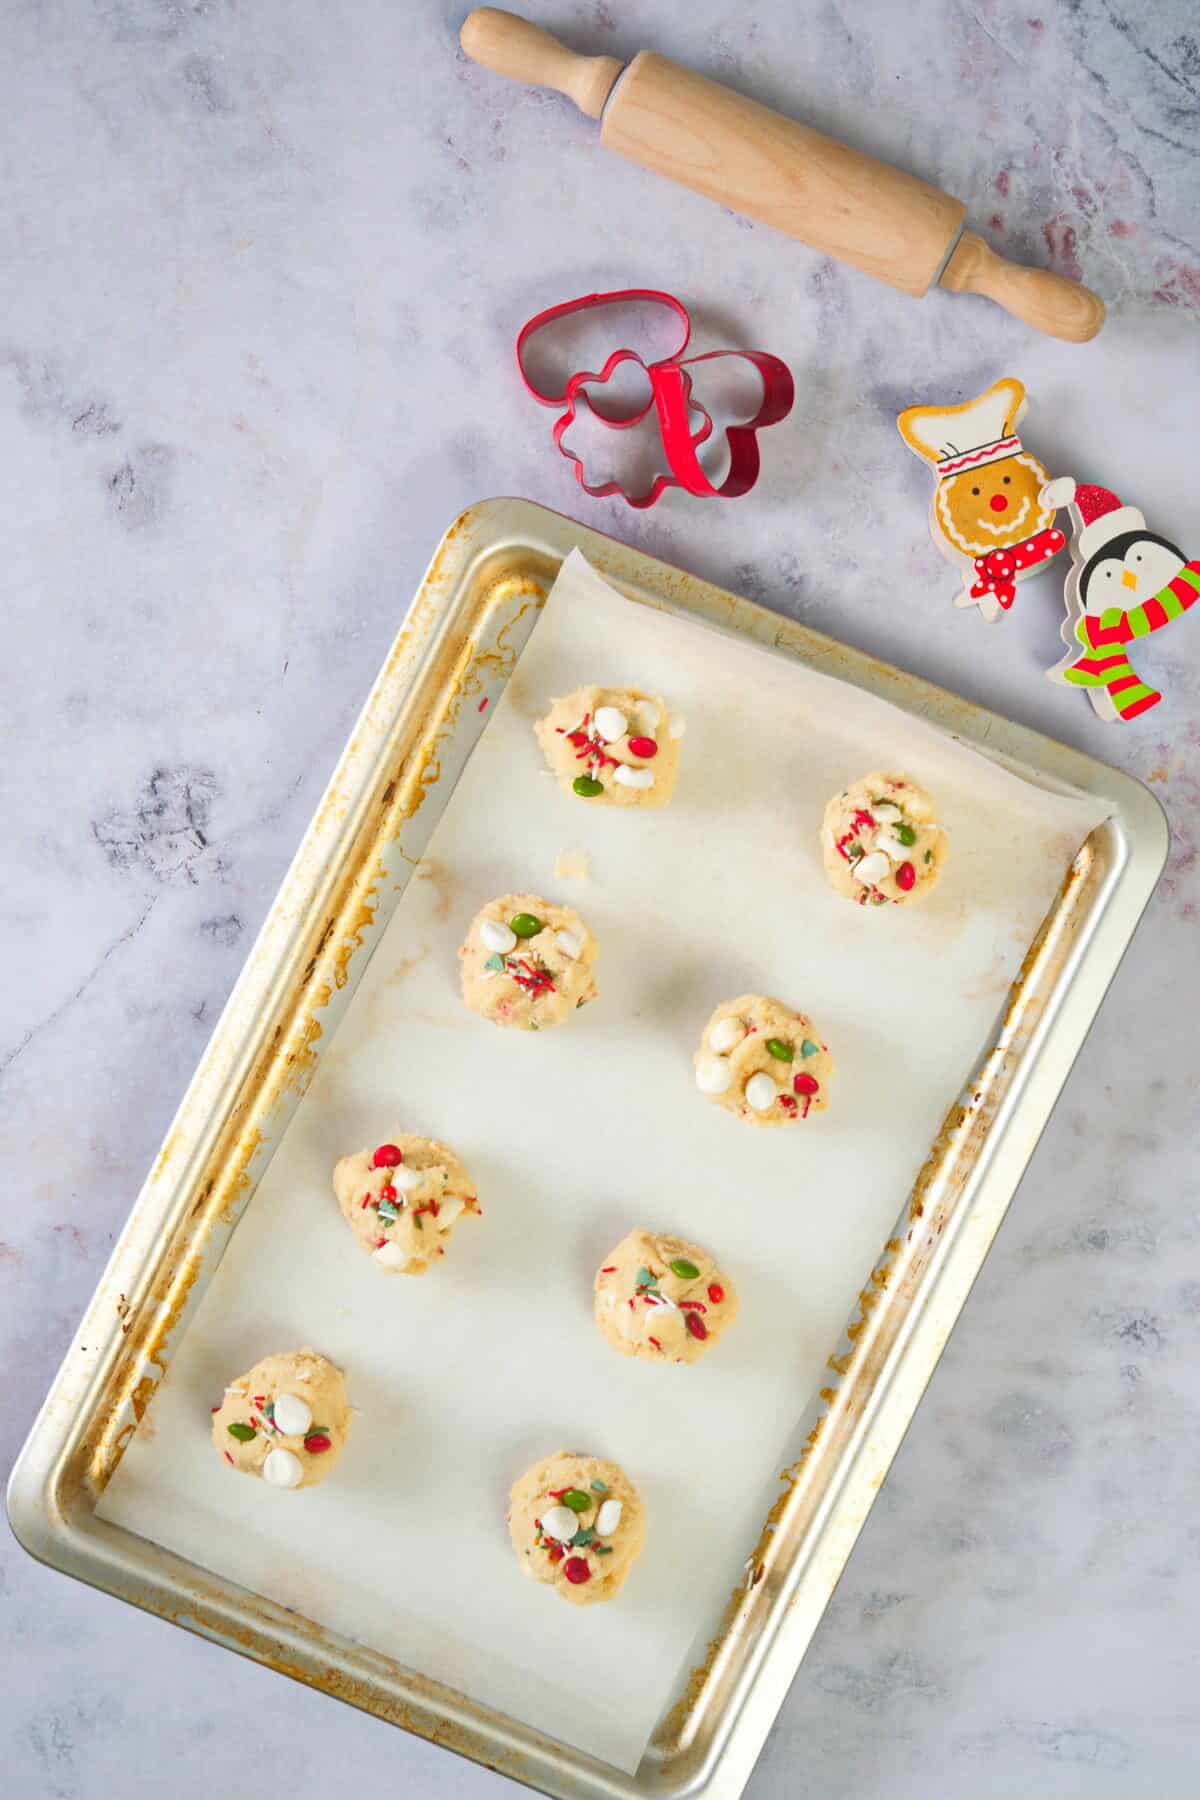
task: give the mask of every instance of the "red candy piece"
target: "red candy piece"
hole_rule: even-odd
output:
[[[898,887],[904,891],[909,891],[915,886],[916,874],[914,866],[911,862],[906,861],[897,868],[895,877]]]
[[[315,1455],[324,1453],[332,1447],[332,1441],[330,1437],[322,1433],[311,1433],[304,1438],[304,1448],[311,1454]]]
[[[573,1556],[565,1560],[563,1572],[569,1582],[576,1585],[584,1583],[590,1579],[591,1571],[589,1564],[583,1557]]]
[[[810,1096],[819,1091],[819,1084],[816,1078],[806,1073],[799,1073],[793,1077],[793,1089],[798,1094]]]
[[[705,1340],[708,1335],[707,1329],[702,1319],[694,1312],[690,1311],[684,1314],[686,1328],[690,1335],[701,1341]]]
[[[634,737],[629,740],[629,749],[636,756],[647,759],[653,758],[658,753],[658,746],[655,740],[649,737]]]
[[[400,1165],[403,1160],[401,1149],[393,1144],[382,1144],[374,1150],[373,1161],[373,1168],[391,1168]]]
[[[718,1284],[711,1284],[707,1290],[709,1300],[714,1304],[720,1304],[725,1299],[724,1289]]]

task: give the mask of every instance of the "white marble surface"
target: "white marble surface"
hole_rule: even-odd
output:
[[[493,82],[456,55],[457,8],[431,1],[285,6],[277,0],[13,0],[0,70],[0,527],[4,564],[0,1083],[7,1198],[0,1234],[0,1459],[15,1454],[436,538],[461,505],[494,492],[526,493],[1106,755],[1156,784],[1176,832],[1171,864],[751,1782],[756,1800],[921,1800],[1192,1795],[1200,1594],[1195,1488],[1200,1451],[1200,1221],[1194,1068],[1200,788],[1200,625],[1176,625],[1144,659],[1170,700],[1144,725],[1108,731],[1038,674],[1057,654],[1058,599],[1049,580],[1022,590],[1016,614],[991,631],[949,607],[952,578],[923,535],[927,479],[894,435],[896,408],[1022,374],[1035,394],[1027,435],[1052,466],[1106,482],[1194,551],[1200,244],[1196,241],[1198,40],[1186,0],[955,5],[603,0],[541,9],[586,49],[662,48],[921,170],[964,195],[1001,247],[1084,272],[1113,306],[1109,329],[1087,350],[1041,343],[981,301],[902,299],[609,158],[563,101]],[[490,1796],[500,1781],[34,1566],[8,1539],[0,1547],[0,1754],[12,1794],[83,1800],[171,1790],[181,1800],[256,1794]],[[795,417],[765,440],[761,487],[742,502],[706,506],[673,495],[647,515],[580,495],[548,448],[548,418],[519,394],[509,356],[514,327],[540,304],[630,282],[671,286],[694,303],[699,347],[754,342],[789,358],[801,389]]]

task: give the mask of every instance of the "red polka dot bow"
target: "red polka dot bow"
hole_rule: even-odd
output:
[[[970,590],[973,599],[992,593],[1004,609],[1011,607],[1015,598],[1015,584],[1019,573],[1048,559],[1062,549],[1066,541],[1063,533],[1055,527],[1050,527],[1014,546],[997,548],[974,560],[976,579]]]

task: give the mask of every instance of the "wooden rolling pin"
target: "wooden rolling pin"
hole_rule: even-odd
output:
[[[485,6],[470,13],[461,30],[461,46],[473,60],[511,79],[556,89],[601,123],[601,143],[620,154],[916,297],[933,286],[985,295],[1039,331],[1069,341],[1087,341],[1099,331],[1106,315],[1102,300],[1087,288],[1053,272],[1010,263],[963,226],[966,205],[919,179],[842,144],[657,54],[642,51],[626,66],[614,57],[576,55],[537,26],[511,13]]]

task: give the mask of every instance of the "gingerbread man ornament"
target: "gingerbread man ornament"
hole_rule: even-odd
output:
[[[986,622],[993,622],[1014,604],[1016,583],[1041,569],[1065,546],[1065,536],[1054,524],[1054,509],[1042,496],[1050,478],[1043,464],[1026,450],[1016,431],[1027,405],[1024,385],[1017,378],[1002,378],[973,399],[956,406],[910,406],[897,417],[898,429],[909,448],[931,465],[937,478],[929,514],[931,535],[944,556],[964,568],[964,585],[954,602],[959,607],[977,606]]]

